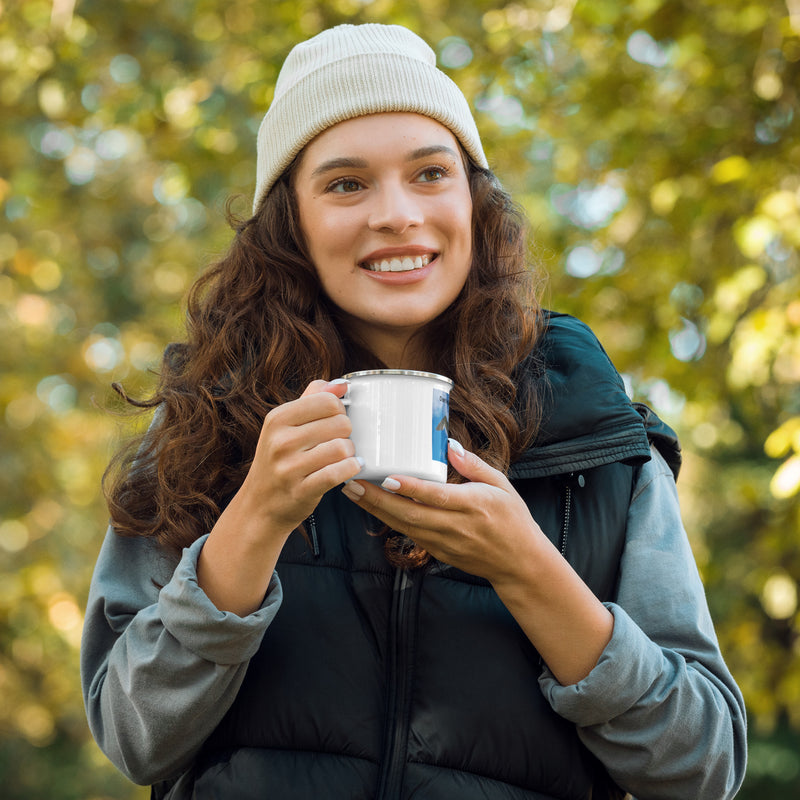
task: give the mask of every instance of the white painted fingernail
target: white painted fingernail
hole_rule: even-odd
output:
[[[330,386],[331,385],[337,385],[348,384],[349,382],[346,378],[342,378],[340,377],[329,381]]]
[[[462,445],[454,439],[450,438],[448,440],[449,448],[455,452],[459,456],[465,456],[465,451]]]
[[[364,487],[357,483],[348,481],[345,484],[342,489],[342,493],[349,498],[353,500],[356,500],[362,497],[365,493]]]
[[[381,486],[384,490],[395,492],[401,487],[401,483],[397,480],[388,476],[382,483]]]
[[[362,457],[356,456],[355,458],[359,466],[362,471],[365,465],[365,461]]]

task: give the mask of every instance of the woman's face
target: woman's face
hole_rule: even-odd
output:
[[[472,250],[471,220],[472,204],[466,168],[458,142],[447,128],[426,116],[410,113],[386,113],[350,119],[327,129],[305,147],[295,172],[294,183],[301,227],[324,292],[344,313],[349,328],[387,363],[396,358],[415,331],[441,314],[459,294],[470,270]]]

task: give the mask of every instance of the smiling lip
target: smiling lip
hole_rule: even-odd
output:
[[[438,256],[437,252],[427,247],[415,245],[402,247],[384,248],[373,252],[358,263],[360,267],[372,273],[384,275],[388,273],[405,273],[422,270]]]
[[[362,265],[366,269],[373,272],[405,272],[420,269],[425,266],[430,262],[430,257],[426,255],[424,256],[406,256],[383,260]]]

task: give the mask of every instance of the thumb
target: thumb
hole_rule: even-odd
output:
[[[479,482],[498,487],[505,487],[509,484],[503,473],[488,464],[474,453],[465,450],[459,442],[453,439],[448,439],[448,459],[450,463],[458,473],[471,482]]]

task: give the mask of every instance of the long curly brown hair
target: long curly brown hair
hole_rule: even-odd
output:
[[[338,311],[322,291],[300,229],[290,166],[260,205],[254,217],[241,221],[228,214],[236,235],[227,253],[198,278],[188,296],[186,341],[167,347],[155,391],[148,400],[131,400],[119,385],[114,386],[130,406],[159,409],[148,432],[122,449],[107,468],[102,482],[113,526],[119,534],[153,537],[172,551],[187,546],[209,530],[242,483],[252,461],[263,420],[271,408],[297,398],[312,379],[332,379],[347,372],[384,366],[364,344],[349,338],[338,320]],[[542,328],[534,272],[529,268],[525,218],[489,171],[469,163],[469,176],[473,205],[473,263],[465,285],[453,304],[420,332],[432,360],[425,368],[451,377],[455,383],[450,402],[450,435],[504,472],[535,436],[540,418],[535,344]],[[427,561],[427,554],[403,536],[386,531],[386,553],[391,562],[413,567]]]

